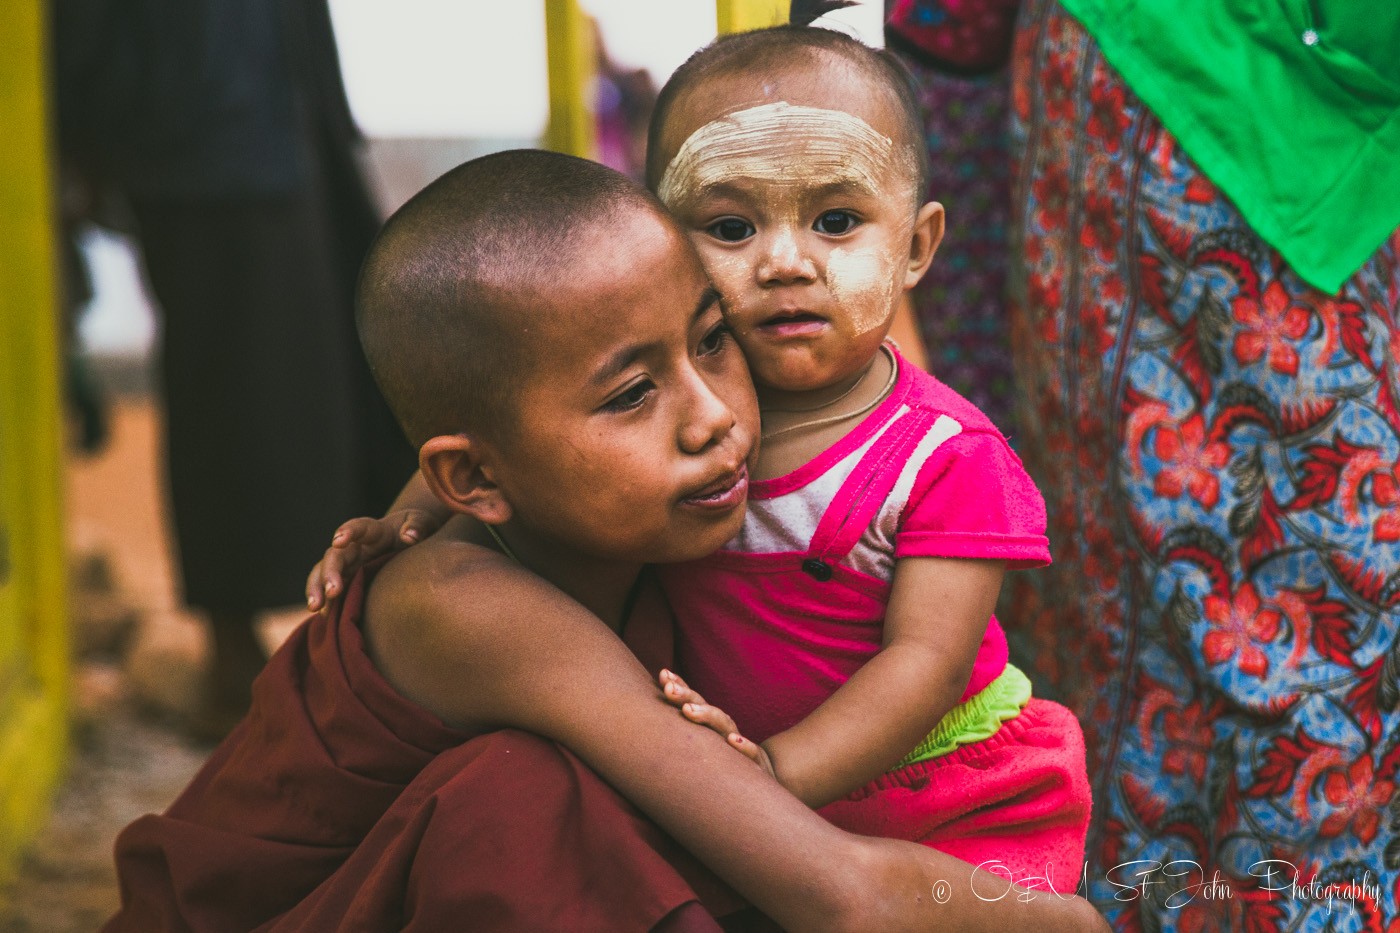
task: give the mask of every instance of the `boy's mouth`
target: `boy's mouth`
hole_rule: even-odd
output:
[[[761,322],[756,329],[771,336],[784,337],[811,336],[820,333],[828,327],[830,323],[824,318],[808,311],[795,310],[791,311],[780,311]]]
[[[742,464],[739,468],[728,473],[694,493],[687,496],[681,500],[680,504],[708,511],[712,510],[717,511],[729,510],[745,501],[749,484],[747,464]]]

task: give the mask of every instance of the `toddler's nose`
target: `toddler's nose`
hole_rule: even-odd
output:
[[[815,280],[815,267],[809,258],[803,254],[798,238],[791,229],[782,228],[773,232],[768,241],[757,273],[763,285],[787,283]]]

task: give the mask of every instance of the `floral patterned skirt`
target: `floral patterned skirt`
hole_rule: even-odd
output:
[[[1095,793],[1087,875],[1090,895],[1119,930],[1396,930],[1400,880],[1400,516],[1400,230],[1332,297],[1306,285],[1250,227],[1104,60],[1092,39],[1054,0],[1032,0],[1017,26],[1013,96],[1012,339],[1023,420],[1017,446],[1048,500],[1055,566],[1016,578],[1009,626],[1020,665],[1035,675],[1039,694],[1066,701],[1085,725]]]

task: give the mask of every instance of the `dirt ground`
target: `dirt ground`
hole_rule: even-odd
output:
[[[18,876],[0,913],[0,930],[26,933],[92,933],[116,910],[119,902],[111,853],[113,840],[122,827],[144,813],[161,811],[191,778],[208,750],[188,745],[174,729],[134,713],[123,704],[76,736],[68,779],[56,799],[50,822],[22,864]]]
[[[192,776],[209,750],[182,737],[170,712],[155,714],[132,685],[131,652],[136,642],[184,646],[152,657],[167,685],[176,685],[166,704],[179,702],[179,693],[197,683],[201,633],[190,617],[181,613],[168,548],[159,478],[159,415],[147,400],[115,399],[111,442],[99,457],[71,460],[67,473],[68,532],[76,566],[72,603],[74,652],[84,655],[75,662],[73,742],[67,779],[56,796],[50,821],[21,865],[16,880],[0,896],[0,930],[63,933],[94,930],[117,908],[118,896],[111,853],[113,840],[122,827],[144,813],[162,810]]]

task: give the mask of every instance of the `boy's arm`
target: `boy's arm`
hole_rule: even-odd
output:
[[[436,540],[406,552],[380,572],[370,593],[365,626],[378,665],[398,691],[449,721],[476,728],[519,726],[565,744],[625,796],[758,907],[787,929],[918,930],[1107,930],[1101,919],[1080,899],[1009,889],[1005,881],[918,844],[854,837],[825,822],[715,734],[678,717],[619,638],[591,613],[552,587],[499,556],[459,545],[439,546]]]
[[[1006,570],[1003,561],[926,558],[898,559],[884,626],[884,645],[879,652],[802,722],[762,743],[778,779],[797,797],[812,807],[820,807],[853,791],[896,765],[917,746],[958,701],[965,690]]]

